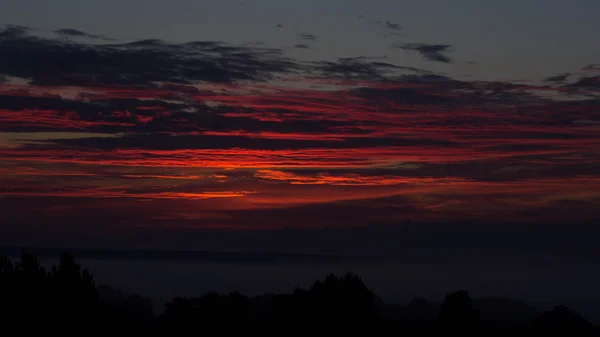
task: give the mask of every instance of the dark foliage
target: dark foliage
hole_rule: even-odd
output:
[[[59,263],[47,270],[43,267],[36,256],[27,253],[22,255],[20,259],[14,263],[5,257],[0,257],[0,320],[22,326],[24,331],[40,328],[39,324],[61,324],[61,330],[74,332],[87,325],[94,325],[98,331],[109,330],[111,325],[126,326],[136,322],[136,311],[120,310],[118,306],[110,305],[99,300],[99,293],[92,275],[87,269],[82,269],[70,254],[62,254]]]
[[[11,325],[23,327],[22,331],[33,330],[45,323],[60,328],[60,332],[80,332],[91,327],[97,332],[131,331],[143,335],[178,335],[197,330],[200,322],[213,323],[218,322],[224,327],[251,320],[283,320],[297,322],[352,323],[371,320],[399,320],[403,329],[417,329],[426,335],[484,335],[510,333],[536,335],[562,332],[582,336],[598,334],[598,329],[578,314],[561,305],[543,314],[522,302],[499,298],[485,298],[473,301],[466,290],[449,292],[441,305],[436,305],[423,298],[416,298],[404,307],[385,304],[369,289],[358,275],[350,273],[340,277],[329,273],[323,280],[317,280],[307,289],[297,288],[292,293],[260,296],[250,298],[236,291],[228,294],[208,293],[198,298],[175,298],[166,305],[163,315],[155,316],[149,299],[106,286],[96,286],[92,273],[78,265],[70,254],[63,254],[58,265],[46,270],[34,254],[24,254],[15,262],[0,256],[0,320]]]
[[[365,285],[359,276],[348,272],[344,277],[337,277],[332,274],[327,275],[323,281],[317,280],[308,290],[297,289],[291,294],[277,296],[274,301],[273,316],[278,319],[293,320],[315,320],[324,321],[357,320],[373,319],[377,317],[376,297]]]
[[[452,292],[447,294],[445,300],[440,309],[439,318],[440,327],[451,335],[460,334],[458,335],[471,334],[478,330],[479,326],[479,314],[473,307],[473,302],[467,291],[463,290]]]

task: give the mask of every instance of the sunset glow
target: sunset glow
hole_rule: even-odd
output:
[[[363,58],[341,58],[337,61],[300,61],[278,50],[215,43],[161,44],[155,42],[98,44],[89,41],[68,44],[73,55],[88,52],[97,54],[97,65],[63,66],[55,62],[64,53],[50,46],[68,46],[56,38],[36,37],[27,30],[17,34],[5,33],[0,39],[0,60],[13,62],[14,67],[0,69],[7,76],[0,84],[0,199],[14,206],[4,211],[15,216],[26,208],[39,219],[24,217],[18,221],[69,222],[94,208],[98,219],[118,219],[136,215],[136,222],[157,227],[257,229],[286,227],[345,226],[413,222],[507,220],[528,223],[571,221],[585,222],[600,217],[600,82],[593,66],[586,67],[586,75],[569,83],[515,83],[508,81],[458,80],[426,70]],[[159,62],[151,57],[133,67],[112,64],[110,57],[129,58],[142,52],[154,52],[170,62]],[[32,48],[49,48],[46,56],[30,57],[45,67],[36,71],[21,54]],[[449,60],[441,55],[423,55],[441,63]],[[97,73],[102,67],[113,67],[110,72]],[[415,45],[404,45],[404,50],[417,50]],[[215,70],[197,73],[199,68]]]

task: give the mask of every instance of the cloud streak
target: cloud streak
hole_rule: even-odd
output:
[[[296,36],[301,40],[312,42],[316,42],[317,40],[317,39],[316,35],[304,32],[301,33]]]
[[[384,23],[385,27],[390,29],[393,30],[402,30],[402,25],[397,23],[393,23],[389,21],[385,21]]]
[[[408,51],[415,51],[421,54],[422,57],[428,60],[437,62],[446,63],[452,63],[452,58],[446,55],[447,52],[451,51],[452,47],[451,45],[443,44],[437,44],[415,43],[404,43],[394,46],[397,48]]]
[[[562,73],[564,74],[560,74],[548,77],[544,79],[545,82],[556,83],[563,83],[567,81],[570,75],[569,73]]]
[[[600,64],[592,64],[588,65],[583,68],[582,67],[582,71],[596,72],[600,72]]]
[[[84,38],[93,39],[105,40],[109,41],[114,40],[106,37],[102,35],[97,35],[91,34],[74,29],[67,28],[63,28],[63,29],[54,30],[53,32],[58,35],[64,37]]]

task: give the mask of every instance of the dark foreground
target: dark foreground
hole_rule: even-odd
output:
[[[286,294],[268,294],[249,298],[238,292],[226,294],[208,293],[198,298],[175,298],[165,305],[165,313],[155,316],[151,301],[138,295],[129,295],[106,286],[96,286],[90,271],[81,268],[69,254],[63,254],[58,265],[46,270],[41,266],[37,257],[31,254],[23,254],[20,260],[14,263],[0,256],[0,323],[8,333],[10,325],[22,332],[52,325],[64,332],[95,333],[108,333],[128,330],[140,335],[167,335],[199,332],[205,324],[224,322],[228,325],[219,324],[221,329],[240,327],[237,322],[253,320],[282,320],[294,323],[307,322],[356,324],[361,321],[396,321],[388,327],[395,333],[414,331],[420,334],[447,335],[483,335],[511,333],[533,335],[553,334],[560,331],[576,336],[587,335],[600,335],[600,330],[578,314],[563,306],[559,306],[547,312],[541,312],[521,302],[498,298],[472,300],[467,291],[461,290],[448,293],[443,303],[435,305],[424,299],[415,299],[407,306],[395,306],[386,304],[367,288],[359,276],[349,273],[341,277],[329,274],[322,280],[316,280],[309,289],[298,289]]]

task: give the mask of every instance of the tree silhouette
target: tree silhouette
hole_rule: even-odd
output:
[[[411,317],[411,319],[420,321],[427,320],[434,320],[436,316],[438,311],[437,307],[435,307],[427,300],[423,298],[415,298],[410,301],[407,308]]]
[[[170,302],[165,305],[165,311],[158,323],[158,330],[162,334],[174,334],[184,333],[195,329],[199,321],[218,322],[238,322],[250,319],[250,306],[248,298],[236,291],[229,294],[219,294],[214,292],[210,292],[199,298],[175,298]]]
[[[36,256],[28,253],[23,253],[19,261],[14,264],[14,273],[11,278],[12,288],[7,289],[9,293],[7,301],[8,307],[8,317],[16,318],[25,316],[40,317],[49,311],[51,301],[48,295],[48,275]]]
[[[42,267],[38,258],[34,254],[24,253],[15,264],[6,258],[0,258],[0,296],[2,317],[11,320],[50,320],[63,319],[68,316],[73,319],[90,320],[95,318],[97,299],[95,284],[92,275],[86,270],[82,271],[80,267],[68,253],[61,256],[59,265],[52,267],[49,273]]]
[[[473,309],[473,301],[466,290],[458,290],[447,294],[443,303],[440,308],[439,317],[440,326],[444,332],[451,334],[464,334],[473,333],[478,330],[479,320],[479,313]]]
[[[279,319],[309,320],[357,320],[372,319],[376,317],[376,297],[366,286],[359,276],[350,272],[339,278],[333,274],[328,274],[323,281],[316,280],[308,290],[297,288],[292,295],[279,297],[274,311]]]
[[[571,310],[565,306],[560,305],[549,311],[543,313],[533,320],[533,325],[536,330],[549,333],[559,331],[563,332],[566,331],[575,332],[579,335],[587,335],[593,331],[593,325],[579,314]]]
[[[199,328],[198,322],[221,322],[232,324],[254,319],[292,320],[294,324],[313,321],[335,324],[380,319],[401,320],[403,328],[415,328],[425,334],[438,332],[444,335],[486,335],[494,332],[541,335],[553,333],[558,331],[573,335],[593,335],[595,327],[578,314],[563,306],[559,306],[532,319],[531,309],[515,302],[496,298],[473,301],[465,289],[448,293],[438,311],[429,301],[418,297],[405,306],[384,306],[358,275],[349,272],[340,277],[329,273],[321,280],[317,279],[307,289],[297,288],[291,293],[258,296],[249,298],[236,291],[228,294],[210,292],[200,297],[176,298],[166,304],[164,314],[154,317],[151,300],[137,295],[129,295],[120,290],[105,286],[97,287],[91,273],[77,264],[70,254],[61,254],[59,263],[47,271],[34,254],[24,254],[15,262],[0,256],[0,319],[9,324],[24,329],[38,326],[45,323],[61,333],[78,331],[80,326],[94,327],[94,332],[130,331],[142,335],[169,335],[186,334]],[[518,322],[510,319],[494,320],[494,317],[505,317],[506,308],[519,308],[529,318],[521,319],[522,315],[516,315]],[[480,316],[476,307],[486,314]]]
[[[50,279],[51,277],[51,284],[56,295],[60,296],[65,303],[69,305],[83,307],[89,310],[89,306],[96,304],[98,296],[94,279],[90,272],[86,269],[82,269],[80,265],[76,263],[73,257],[69,253],[61,254],[59,265],[51,267]]]

